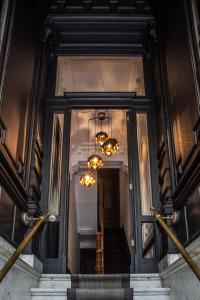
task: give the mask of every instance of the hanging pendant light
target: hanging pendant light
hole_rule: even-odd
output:
[[[114,138],[109,138],[102,146],[102,153],[108,156],[110,156],[114,154],[115,154],[119,147],[118,141]]]
[[[105,114],[105,112],[99,112],[98,117],[96,117],[100,120],[101,124],[101,129],[100,131],[96,133],[95,140],[96,138],[96,144],[102,146],[108,139],[108,134],[104,131],[102,129],[102,121],[103,121],[107,118]]]
[[[102,158],[98,155],[96,154],[91,155],[88,159],[88,168],[94,169],[94,170],[98,169],[103,166],[103,162]]]
[[[101,131],[97,133],[95,137],[96,139],[96,144],[102,146],[108,139],[108,134],[106,132],[102,131]]]
[[[83,185],[85,187],[89,187],[93,185],[95,183],[95,179],[94,175],[91,171],[87,171],[80,177],[80,181],[81,185]]]

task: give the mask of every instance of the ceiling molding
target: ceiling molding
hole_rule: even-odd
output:
[[[143,38],[147,25],[155,20],[154,19],[151,8],[146,1],[139,1],[105,0],[107,1],[84,0],[76,1],[76,6],[73,0],[67,1],[58,0],[50,7],[46,22],[51,27],[53,46],[53,51],[55,55],[79,54],[81,53],[85,54],[124,53],[126,49],[132,53],[143,53]]]

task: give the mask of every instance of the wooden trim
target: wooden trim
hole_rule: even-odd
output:
[[[7,129],[1,118],[0,119],[0,147],[2,147],[5,157],[8,161],[13,167],[16,171],[16,174],[17,172],[19,176],[18,170],[18,166],[15,160],[11,154],[7,145],[6,144]],[[22,177],[21,175],[20,177]]]
[[[15,202],[21,209],[26,211],[27,209],[27,202],[26,204],[27,198],[27,191],[25,190],[21,180],[16,170],[9,162],[6,158],[5,151],[1,144],[0,147],[0,175],[1,180],[0,181],[3,186],[4,187]]]
[[[197,125],[195,125],[193,130],[195,143],[198,144],[200,141],[200,116],[196,124]]]
[[[42,67],[43,67],[44,60],[43,53],[44,51],[42,39],[43,34],[41,34],[39,43],[38,48],[36,52],[36,56],[34,66],[31,91],[29,102],[28,120],[26,126],[28,127],[25,144],[24,171],[24,176],[23,180],[26,187],[28,187],[30,179],[31,165],[32,151],[29,150],[33,148],[34,137],[34,133],[37,129],[36,125],[38,120],[37,115],[39,104],[41,100],[40,93],[42,88],[40,84],[40,81],[42,77],[44,71]],[[36,132],[36,143],[42,142],[38,132]],[[38,145],[37,149],[39,150],[40,149],[39,144]]]
[[[1,119],[0,120],[0,172],[1,176],[0,181],[5,189],[6,189],[11,196],[15,202],[21,209],[26,210],[27,210],[27,194],[28,190],[25,187],[23,183],[22,177],[23,171],[23,165],[21,162],[21,167],[22,169],[20,173],[19,164],[18,166],[10,153],[8,148],[6,144],[6,127],[3,123]]]
[[[196,38],[194,30],[194,24],[192,20],[193,18],[193,16],[191,4],[191,0],[190,1],[186,0],[183,0],[184,9],[185,13],[186,23],[188,39],[189,48],[190,52],[191,60],[192,67],[196,93],[197,103],[198,108],[200,109],[200,62],[196,40]]]
[[[187,166],[183,171],[182,175],[176,188],[174,192],[173,197],[176,209],[180,208],[184,203],[193,191],[200,180],[200,144],[199,144],[197,145],[196,145],[188,162]]]
[[[67,107],[73,109],[85,108],[94,107],[94,108],[101,107],[109,107],[121,109],[125,108],[129,108],[133,106],[138,107],[151,107],[153,103],[153,99],[151,99],[144,97],[139,97],[134,94],[136,93],[65,93],[65,96],[61,97],[57,97],[47,98],[47,105],[55,110],[56,108],[60,109],[64,109]]]
[[[16,0],[6,0],[4,1],[9,1],[8,7],[8,11],[6,16],[7,20],[6,24],[5,31],[3,39],[2,47],[0,50],[0,67],[1,71],[0,76],[0,107],[2,103],[2,98],[4,82],[6,73],[6,68],[10,50],[10,46],[11,42],[13,27],[15,13],[16,7]],[[0,29],[1,31],[1,27]]]
[[[158,70],[155,77],[155,81],[156,83],[159,79],[160,86],[159,86],[161,95],[160,98],[161,104],[163,108],[163,112],[164,122],[166,126],[166,128],[164,131],[167,149],[169,160],[170,173],[172,189],[174,189],[176,184],[176,172],[175,163],[176,165],[175,158],[175,152],[173,132],[171,117],[170,107],[169,102],[169,90],[167,76],[167,69],[165,60],[165,56],[163,36],[161,30],[163,21],[162,18],[162,13],[161,2],[159,5],[159,13],[157,17],[158,21],[158,25],[157,27],[159,39],[158,49],[156,53],[157,61],[157,65]]]

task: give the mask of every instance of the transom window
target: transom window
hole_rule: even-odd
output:
[[[138,96],[145,96],[143,65],[143,61],[142,57],[84,57],[60,56],[58,59],[57,70],[56,87],[55,96],[62,96],[64,92],[136,92]]]

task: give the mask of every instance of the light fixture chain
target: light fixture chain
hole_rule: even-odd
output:
[[[111,124],[110,128],[111,126],[111,130],[110,134],[111,140],[112,138],[112,116],[110,119]]]
[[[89,155],[89,126],[90,118],[88,121],[88,157]]]
[[[108,112],[108,137],[109,135],[109,128],[110,130],[109,125],[110,121],[109,114],[109,109]]]

